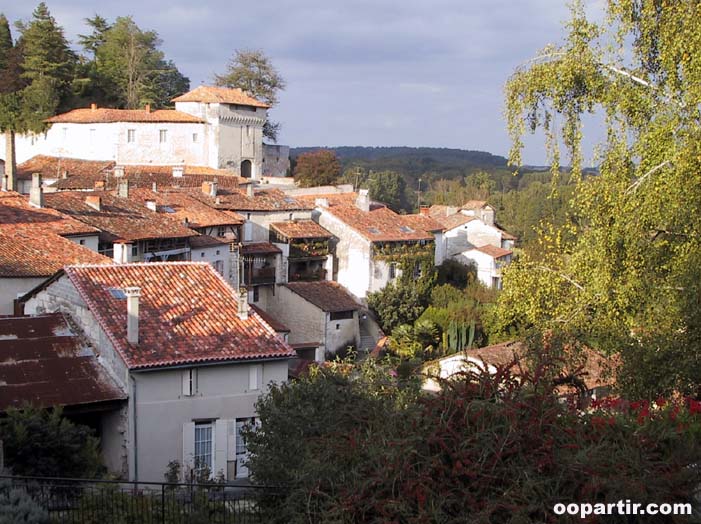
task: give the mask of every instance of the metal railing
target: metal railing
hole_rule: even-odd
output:
[[[225,524],[258,524],[264,522],[259,501],[280,495],[279,490],[256,486],[241,486],[225,484],[194,484],[118,481],[36,477],[0,476],[0,490],[20,490],[31,496],[38,505],[48,512],[51,522],[77,524],[141,523],[148,524],[181,524],[202,523]]]

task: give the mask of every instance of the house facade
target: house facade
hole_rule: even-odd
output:
[[[170,461],[179,460],[186,472],[202,467],[229,480],[245,477],[245,447],[240,436],[241,427],[255,417],[255,402],[271,382],[284,382],[287,378],[288,360],[296,354],[257,313],[249,309],[245,293],[241,296],[207,263],[184,262],[95,266],[70,266],[23,298],[24,310],[27,314],[61,313],[70,316],[94,347],[100,362],[129,397],[115,422],[111,439],[102,442],[110,471],[124,478],[145,481],[161,481]]]

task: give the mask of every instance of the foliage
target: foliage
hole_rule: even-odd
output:
[[[235,88],[239,88],[272,107],[278,103],[278,93],[286,88],[286,82],[271,62],[270,58],[261,50],[252,50],[236,50],[227,67],[226,72],[222,75],[215,75],[215,80],[217,85]],[[278,134],[281,124],[273,122],[268,119],[264,127],[264,136],[276,143]]]
[[[591,346],[610,352],[620,352],[625,361],[619,383],[654,398],[657,394],[678,391],[695,395],[701,382],[701,302],[700,229],[701,187],[695,174],[701,170],[700,138],[701,98],[701,30],[697,22],[701,9],[698,2],[645,2],[609,0],[607,25],[587,21],[580,3],[574,4],[564,45],[544,49],[534,61],[516,71],[506,86],[507,118],[513,144],[510,159],[518,165],[525,130],[544,129],[555,180],[559,172],[561,141],[570,153],[575,188],[570,219],[559,225],[544,225],[536,248],[505,270],[504,287],[495,316],[497,332],[559,329],[572,333]],[[582,114],[597,109],[602,114],[607,138],[601,150],[600,176],[580,180]]]
[[[453,259],[447,259],[438,267],[437,284],[439,285],[448,284],[455,288],[464,289],[471,283],[476,281],[477,277],[477,272],[475,264],[466,265]]]
[[[93,431],[88,427],[74,424],[63,416],[61,409],[43,410],[30,407],[19,409],[12,408],[7,411],[5,418],[0,419],[0,438],[3,442],[6,463],[15,475],[34,476],[82,478],[98,478],[104,469],[100,461],[99,448],[99,440],[93,436]]]
[[[396,172],[388,171],[384,172],[374,172],[370,174],[364,186],[369,190],[369,195],[370,199],[384,203],[389,207],[396,212],[412,210],[413,205],[409,200],[405,179]]]
[[[340,173],[340,165],[336,156],[331,150],[323,149],[303,154],[297,158],[293,173],[296,183],[301,187],[311,187],[332,184],[336,181]]]
[[[0,524],[15,524],[19,523],[32,524],[48,524],[50,521],[47,511],[36,502],[26,490],[19,487],[13,487],[10,479],[0,479]]]
[[[615,502],[628,499],[644,504],[651,502],[693,502],[701,473],[694,465],[701,459],[701,403],[690,401],[669,405],[607,403],[594,405],[591,411],[581,411],[557,399],[546,360],[531,372],[520,370],[518,381],[507,368],[499,369],[495,375],[474,371],[444,383],[437,394],[418,394],[415,388],[402,388],[392,372],[376,366],[355,368],[344,366],[320,370],[296,383],[275,386],[259,402],[260,430],[245,433],[251,455],[249,465],[256,481],[278,486],[290,486],[286,497],[265,504],[269,522],[303,523],[332,522],[483,522],[498,523],[562,521],[552,513],[556,502]],[[627,516],[607,516],[611,522],[626,522]],[[637,522],[656,522],[655,518],[639,517]]]
[[[189,90],[189,80],[180,73],[172,62],[165,59],[163,52],[158,49],[161,43],[156,31],[145,31],[138,27],[132,17],[118,17],[112,25],[107,29],[102,19],[88,21],[94,29],[94,34],[82,37],[86,49],[94,52],[96,80],[104,91],[107,97],[120,107],[137,108],[149,103],[159,108],[168,105],[173,97]]]

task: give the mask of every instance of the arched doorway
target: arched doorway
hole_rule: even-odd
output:
[[[241,171],[241,177],[247,178],[251,178],[252,172],[252,164],[250,160],[245,160],[241,162],[240,173]]]

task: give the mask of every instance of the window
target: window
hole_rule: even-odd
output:
[[[193,143],[197,143],[198,141],[198,133],[193,133],[192,136],[192,141]]]
[[[224,264],[222,260],[218,260],[213,262],[213,266],[216,271],[221,275],[223,276],[224,274]]]
[[[336,330],[340,330],[340,325],[338,322],[335,327]]]
[[[201,252],[201,257],[204,258],[205,256],[205,252]]]
[[[289,213],[289,220],[293,220],[293,213]]]
[[[212,422],[195,423],[195,443],[194,452],[195,468],[200,471],[207,469],[210,473],[213,471],[213,426]]]
[[[79,242],[80,245],[85,245],[85,239],[80,239]]]
[[[138,247],[137,245],[133,245],[131,249],[131,253],[132,257],[137,257],[138,255]]]
[[[197,393],[198,389],[197,378],[198,380],[197,369],[195,368],[192,368],[183,370],[182,375],[182,396],[193,396]]]
[[[330,315],[330,320],[334,321],[335,320],[339,320],[352,319],[354,315],[354,311],[352,310],[348,310],[350,311],[343,311],[331,312]]]
[[[224,226],[219,226],[217,230],[217,236],[222,237],[224,237],[226,233],[226,227]]]
[[[127,141],[128,143],[132,143],[135,142],[135,129],[128,129],[127,132]]]
[[[262,368],[260,364],[254,365],[249,365],[249,390],[253,391],[254,390],[258,390],[260,385],[259,380],[259,375],[261,374]]]
[[[167,130],[163,129],[159,130],[159,142],[161,143],[165,143],[167,140]]]
[[[252,301],[256,304],[259,300],[259,289],[258,287],[254,287],[253,290],[253,297]]]
[[[389,266],[389,279],[391,280],[395,278],[396,278],[396,264],[394,263],[390,263]]]

